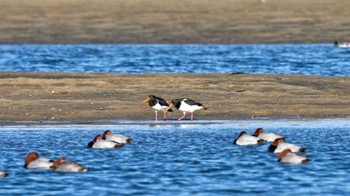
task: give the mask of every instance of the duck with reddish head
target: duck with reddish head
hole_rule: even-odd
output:
[[[306,148],[298,146],[298,145],[293,144],[285,142],[284,143],[284,139],[280,138],[278,139],[277,139],[269,146],[268,151],[275,153],[281,153],[283,150],[288,149],[289,149],[293,152],[303,152],[307,149]]]
[[[233,144],[240,145],[257,145],[257,144],[261,145],[266,143],[266,141],[261,139],[254,136],[248,135],[247,132],[244,131],[243,130],[233,142]]]
[[[62,157],[60,158],[59,158],[54,162],[53,167],[52,167],[54,171],[65,172],[85,172],[89,169],[77,163],[69,161],[66,158]]]
[[[127,144],[132,142],[132,139],[130,137],[119,134],[113,134],[112,131],[108,130],[107,130],[103,133],[102,138],[103,139],[109,141],[117,142],[118,143],[123,144]]]
[[[278,162],[290,164],[301,164],[306,163],[310,161],[310,159],[304,156],[302,156],[292,152],[291,149],[285,149],[279,154],[278,158]]]
[[[268,142],[273,142],[275,140],[280,138],[285,139],[285,136],[280,135],[273,133],[266,133],[263,128],[257,128],[253,135],[254,136],[264,140]]]
[[[38,153],[36,152],[30,152],[25,159],[25,163],[24,167],[27,168],[35,168],[46,169],[50,169],[53,165],[53,160],[52,160],[45,158],[40,157]]]
[[[124,146],[124,144],[121,144],[116,142],[104,140],[101,135],[97,135],[93,140],[88,143],[87,147],[92,148],[101,148],[99,149],[108,148],[120,148]]]

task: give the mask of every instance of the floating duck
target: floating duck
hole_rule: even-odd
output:
[[[346,48],[350,47],[350,42],[342,42],[336,41],[335,40],[334,45],[341,48]]]
[[[107,130],[103,133],[102,138],[103,139],[109,141],[118,142],[116,143],[125,144],[133,142],[131,141],[133,140],[129,137],[119,134],[111,134],[113,133],[109,130]]]
[[[155,119],[157,122],[158,118],[158,111],[163,111],[163,120],[166,120],[166,113],[167,111],[171,112],[173,111],[172,109],[166,110],[169,106],[169,105],[163,98],[155,96],[156,95],[149,95],[142,103],[142,104],[147,102],[148,101],[150,107],[154,109],[155,111]]]
[[[115,142],[111,141],[103,140],[101,135],[97,135],[93,140],[88,143],[87,147],[92,148],[120,148],[124,146],[125,145]]]
[[[304,152],[306,149],[303,147],[298,146],[293,144],[284,142],[284,139],[282,138],[278,138],[280,139],[277,139],[269,146],[268,151],[275,153],[280,153],[284,150],[286,149],[290,149],[293,152]]]
[[[266,133],[263,128],[258,128],[253,135],[254,136],[264,140],[268,142],[272,142],[279,138],[280,138],[284,139],[285,137],[284,136],[272,133]]]
[[[52,160],[45,158],[39,157],[39,154],[36,152],[30,152],[25,159],[25,163],[24,167],[27,168],[33,168],[50,169],[53,165],[53,160]]]
[[[290,164],[300,164],[309,162],[311,160],[306,157],[296,154],[291,151],[291,149],[285,149],[279,154],[278,158],[278,162]]]
[[[65,172],[85,172],[89,169],[77,163],[68,161],[66,158],[62,157],[56,160],[53,165],[53,169],[54,171]]]
[[[193,113],[194,111],[202,109],[207,110],[207,108],[202,105],[202,104],[195,101],[191,99],[183,98],[179,98],[181,99],[174,99],[170,105],[166,110],[167,112],[173,106],[175,106],[175,108],[183,112],[183,116],[178,119],[178,121],[182,120],[186,116],[186,112],[190,112],[191,114],[191,122],[193,119]]]
[[[8,172],[4,171],[0,171],[0,178],[3,178],[8,176],[9,175]]]
[[[266,141],[254,136],[248,135],[247,132],[243,131],[239,134],[239,135],[233,142],[233,144],[240,145],[254,145],[258,144],[261,145],[266,143]]]

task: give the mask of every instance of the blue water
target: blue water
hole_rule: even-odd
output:
[[[42,45],[24,44],[22,45],[0,45],[0,71],[33,72],[71,72],[94,73],[135,73],[139,74],[146,73],[236,73],[240,72],[247,73],[272,74],[298,74],[328,76],[350,76],[350,48],[337,48],[330,44],[254,44],[220,45],[158,45],[146,44],[142,45],[118,44],[98,44],[76,45],[72,44],[68,45]]]
[[[307,120],[298,119],[294,120],[258,120],[236,121],[198,121],[194,123],[185,123],[169,122],[157,124],[148,121],[120,122],[113,125],[54,125],[10,126],[0,127],[1,146],[0,169],[6,170],[11,174],[6,178],[0,179],[0,195],[160,195],[231,195],[239,193],[252,193],[264,195],[276,194],[287,195],[350,195],[350,169],[349,165],[350,153],[350,123],[349,119],[335,119]],[[303,155],[311,159],[310,163],[302,165],[285,165],[277,162],[277,155],[267,152],[268,145],[245,147],[233,145],[232,141],[240,131],[245,130],[251,133],[258,127],[263,127],[266,131],[287,135],[287,141],[306,147],[307,151]],[[37,169],[23,169],[23,161],[26,155],[32,151],[37,151],[41,156],[54,159],[63,156],[88,167],[89,171],[85,173],[62,173]],[[134,142],[119,149],[89,149],[84,146],[97,134],[101,133],[107,129],[132,137]]]

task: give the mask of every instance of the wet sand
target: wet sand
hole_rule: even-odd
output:
[[[350,1],[344,0],[265,0],[265,4],[258,0],[146,0],[61,0],[57,1],[37,0],[0,0],[0,43],[332,43],[336,40],[349,41],[350,37]]]
[[[155,111],[146,104],[140,104],[148,95],[152,94],[162,97],[168,101],[172,99],[184,97],[196,100],[206,106],[208,110],[195,111],[195,120],[228,120],[272,117],[287,118],[313,118],[346,117],[350,116],[350,77],[325,77],[298,75],[268,75],[246,74],[146,74],[135,75],[107,74],[48,73],[22,73],[0,72],[0,118],[2,124],[10,124],[16,121],[33,121],[42,123],[54,121],[65,121],[73,123],[88,122],[97,122],[101,120],[123,119],[138,120],[153,120]],[[176,110],[168,115],[168,120],[175,120],[183,114]]]

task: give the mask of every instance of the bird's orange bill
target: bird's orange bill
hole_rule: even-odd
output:
[[[170,106],[164,111],[166,112],[174,105],[172,104],[168,105]]]
[[[142,104],[143,104],[150,100],[149,96],[148,98],[143,101]]]

